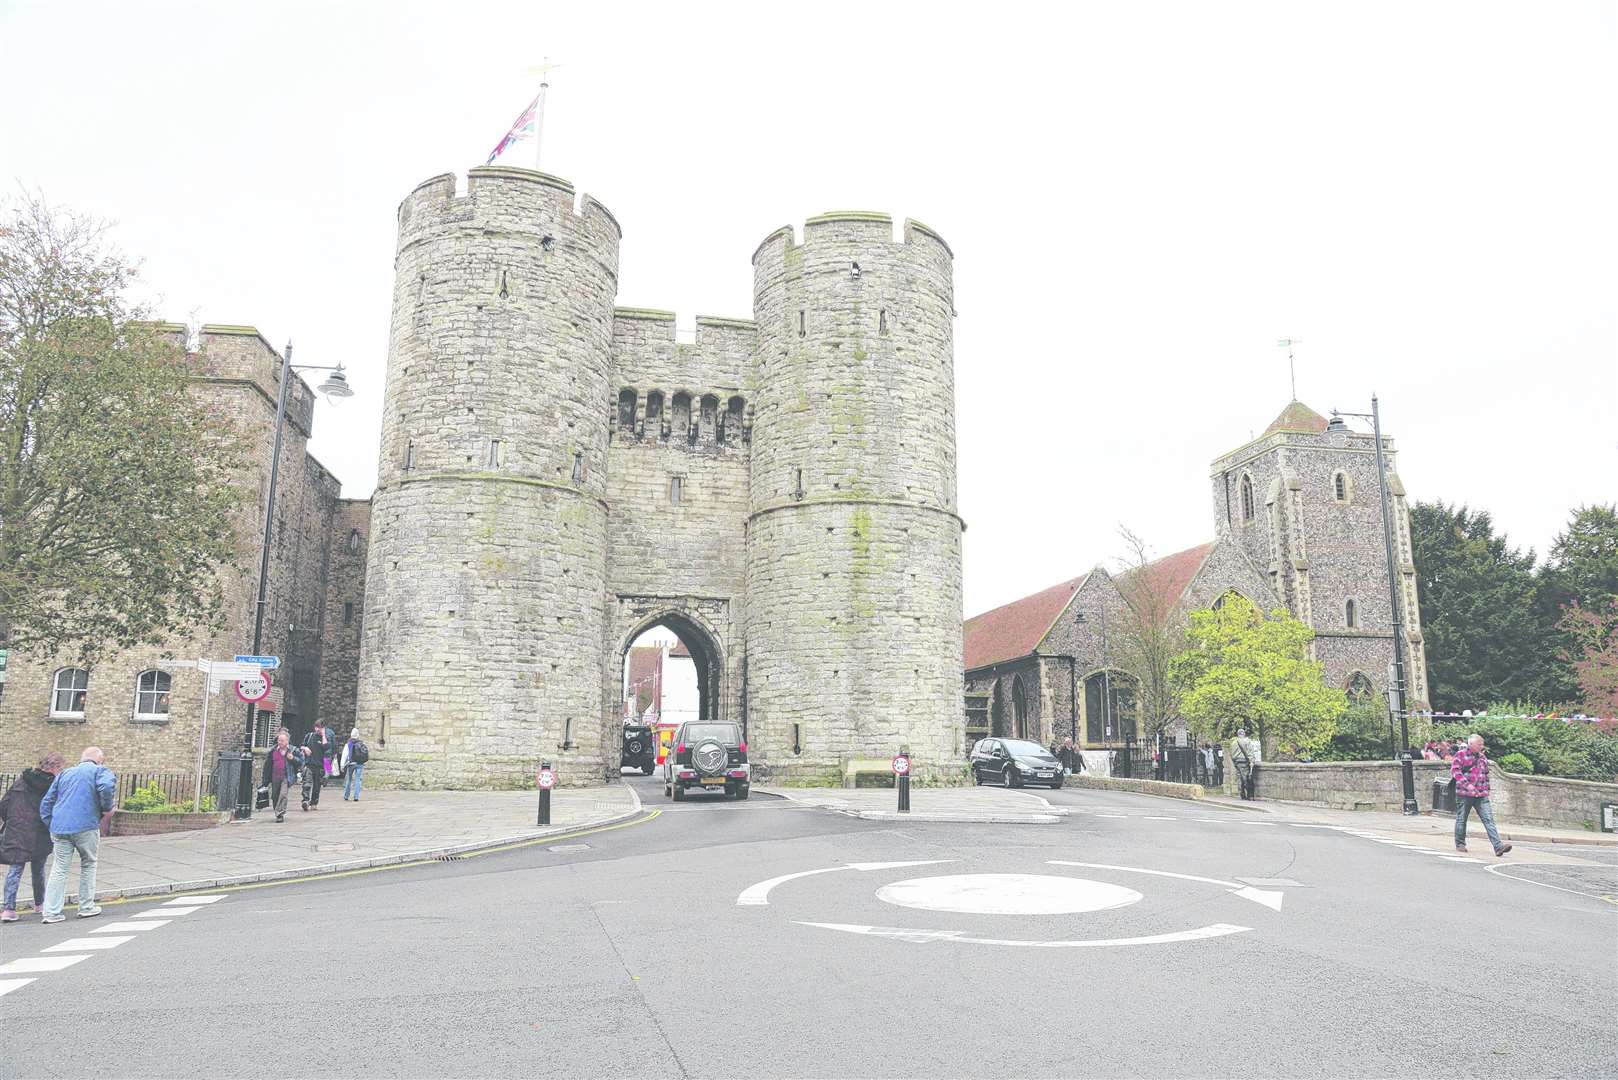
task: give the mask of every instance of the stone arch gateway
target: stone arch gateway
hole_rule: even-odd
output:
[[[952,251],[923,224],[860,211],[824,214],[769,234],[754,254],[753,318],[698,316],[694,340],[676,336],[673,312],[615,306],[621,226],[605,206],[561,179],[527,169],[471,169],[462,194],[452,174],[426,180],[399,205],[391,338],[360,654],[357,724],[373,741],[372,774],[396,786],[529,786],[539,757],[554,761],[562,783],[587,783],[617,770],[622,651],[644,627],[664,622],[705,658],[708,709],[744,725],[757,774],[833,780],[848,759],[885,756],[908,744],[918,776],[950,770],[963,737],[961,523],[956,511]],[[478,451],[498,439],[500,458]]]

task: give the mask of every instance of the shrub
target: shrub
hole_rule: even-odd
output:
[[[137,789],[117,807],[123,811],[149,813],[190,813],[196,811],[195,802],[189,799],[182,802],[171,802],[166,793],[156,782],[151,782]],[[207,795],[202,798],[201,812],[215,812],[217,805],[214,795]]]
[[[1533,772],[1533,763],[1523,754],[1514,752],[1505,755],[1499,762],[1501,768],[1508,772],[1522,774],[1528,774]]]

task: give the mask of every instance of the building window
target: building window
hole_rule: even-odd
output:
[[[582,482],[584,477],[584,461],[582,453],[575,453],[573,456],[572,473],[572,481],[576,483]]]
[[[349,553],[356,554],[360,551],[361,543],[361,536],[357,529],[351,529],[347,539],[347,549]]]
[[[1336,501],[1343,504],[1349,503],[1352,490],[1352,485],[1344,472],[1338,471],[1333,476],[1333,490]]]
[[[632,430],[635,424],[637,408],[637,391],[632,388],[622,388],[618,400],[618,425],[621,430],[628,431]]]
[[[1356,600],[1348,599],[1345,605],[1345,625],[1350,629],[1356,628],[1358,624]]]
[[[171,677],[169,673],[156,669],[143,672],[138,676],[135,713],[137,717],[150,719],[167,718],[170,710],[170,697]]]
[[[669,491],[669,499],[671,504],[676,505],[680,505],[683,497],[683,477],[678,475],[670,476]]]
[[[352,625],[354,610],[354,604],[351,602],[345,602],[343,615],[344,621],[344,625],[348,626]]]
[[[54,717],[84,718],[89,672],[84,668],[64,668],[57,671],[54,678],[50,714]]]
[[[795,468],[793,475],[793,496],[795,500],[802,500],[805,494],[803,471],[801,468]]]
[[[1094,745],[1106,742],[1132,741],[1136,738],[1135,683],[1132,677],[1123,672],[1113,670],[1091,674],[1084,680],[1086,745]]]
[[[1255,515],[1254,500],[1252,482],[1250,476],[1244,474],[1241,479],[1240,486],[1241,514],[1244,523],[1251,523]]]
[[[414,450],[413,441],[407,441],[404,458],[404,471],[410,471],[414,465]]]
[[[1356,671],[1350,677],[1347,684],[1346,691],[1351,703],[1359,705],[1370,701],[1374,693],[1374,689],[1369,677],[1362,672]]]

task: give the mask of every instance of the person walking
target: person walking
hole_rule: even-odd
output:
[[[270,797],[276,823],[284,822],[289,790],[296,777],[301,750],[290,745],[290,734],[284,726],[277,734],[276,746],[266,755],[262,781],[270,790]]]
[[[25,864],[30,868],[34,911],[43,912],[45,908],[45,864],[54,847],[49,831],[40,815],[41,802],[55,779],[66,763],[59,753],[51,752],[39,761],[37,768],[26,769],[0,800],[0,862],[8,864],[0,916],[0,922],[18,922],[17,899]]]
[[[95,903],[95,884],[100,822],[102,815],[111,811],[116,804],[117,782],[115,774],[104,766],[104,755],[100,748],[92,746],[85,749],[78,764],[57,774],[41,802],[39,815],[49,829],[53,843],[53,858],[45,895],[44,923],[62,922],[68,876],[75,850],[80,860],[78,911],[79,918],[95,917],[103,910]]]
[[[1203,783],[1211,786],[1213,782],[1214,770],[1214,753],[1210,742],[1204,741],[1200,750],[1199,755],[1202,767]]]
[[[329,749],[325,764],[325,777],[333,778],[340,774],[338,759],[341,747],[334,731],[328,722],[322,722],[318,725],[322,730]]]
[[[327,729],[317,724],[304,738],[302,745],[305,756],[303,763],[302,807],[304,811],[317,808],[324,781],[327,759],[333,756],[336,749],[327,734]]]
[[[1240,797],[1244,800],[1253,800],[1256,794],[1256,766],[1260,753],[1255,740],[1248,737],[1244,728],[1238,728],[1231,752],[1231,756],[1237,770],[1240,790]]]
[[[359,802],[362,785],[362,777],[364,765],[368,761],[369,751],[365,742],[360,738],[356,727],[350,733],[341,750],[340,766],[344,776],[344,800],[349,802],[352,792],[352,801]]]
[[[1059,759],[1062,763],[1065,773],[1070,775],[1079,770],[1076,764],[1076,753],[1072,737],[1068,736],[1063,738],[1060,748]]]
[[[1493,815],[1490,800],[1489,762],[1486,754],[1483,736],[1472,733],[1464,747],[1455,753],[1450,763],[1451,771],[1456,783],[1457,804],[1455,814],[1454,836],[1456,852],[1466,853],[1466,831],[1468,818],[1474,807],[1483,824],[1496,856],[1503,856],[1512,850],[1512,845],[1501,841]]]

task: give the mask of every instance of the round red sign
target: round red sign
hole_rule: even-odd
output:
[[[539,770],[537,775],[538,785],[540,789],[545,790],[551,789],[555,783],[555,772],[547,767]]]
[[[261,702],[269,696],[272,684],[272,680],[268,672],[260,672],[260,674],[237,680],[235,692],[239,699],[245,702],[254,703]]]
[[[907,775],[910,769],[910,761],[908,757],[903,755],[896,755],[892,761],[892,769],[895,775],[900,776]]]

